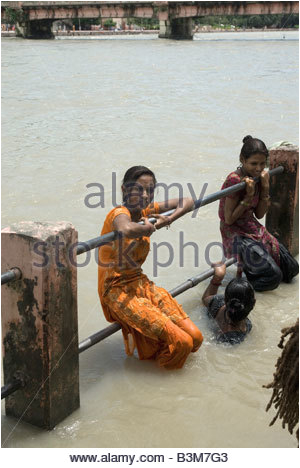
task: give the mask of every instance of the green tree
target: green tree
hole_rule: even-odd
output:
[[[107,28],[114,28],[116,26],[116,22],[113,21],[112,18],[108,18],[110,19],[105,20],[103,24],[104,27]]]
[[[80,26],[82,30],[89,30],[91,29],[91,25],[97,25],[101,24],[101,18],[92,19],[84,18],[75,18],[73,21],[73,23],[78,31],[79,27]]]
[[[239,15],[235,16],[231,15],[225,16],[206,16],[200,17],[195,19],[195,25],[209,25],[213,27],[220,27],[225,29],[233,25],[239,28],[265,28],[263,27],[272,28],[299,28],[299,14],[267,14],[265,15]]]

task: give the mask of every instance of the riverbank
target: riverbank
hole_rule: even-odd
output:
[[[91,36],[117,36],[140,35],[154,35],[159,34],[159,30],[122,30],[118,31],[100,30],[83,30],[79,31],[77,30],[73,31],[71,30],[69,31],[58,31],[54,32],[54,37]],[[279,31],[299,31],[299,29],[292,28],[278,29],[237,29],[225,30],[221,28],[215,29],[199,29],[194,32],[195,34],[200,33],[210,34],[213,33],[225,33],[254,32],[264,32],[269,33]],[[1,31],[1,37],[16,37],[16,31]]]

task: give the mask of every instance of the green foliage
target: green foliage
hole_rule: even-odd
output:
[[[113,27],[117,26],[116,25],[116,21],[115,23],[110,17],[109,19],[105,20],[103,24],[103,26],[108,28]]]
[[[73,20],[73,24],[77,27],[75,28],[78,29],[80,25],[82,30],[91,29],[91,25],[101,25],[101,19],[100,17],[95,19],[81,18],[77,18]]]
[[[158,20],[154,18],[128,18],[127,23],[129,25],[136,25],[147,30],[159,30],[159,20]]]
[[[24,11],[21,9],[12,8],[6,7],[5,9],[5,13],[6,21],[10,24],[14,24],[20,23],[26,19],[26,17]]]
[[[271,28],[290,28],[299,27],[299,14],[276,14],[274,15],[269,14],[265,15],[225,16],[206,16],[200,17],[195,19],[195,25],[209,25],[213,27],[223,28],[226,29],[232,25],[238,28],[265,28],[263,27]]]

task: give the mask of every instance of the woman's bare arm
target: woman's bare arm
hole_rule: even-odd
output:
[[[202,296],[202,302],[207,308],[213,296],[217,294],[218,289],[221,284],[224,277],[226,273],[226,268],[225,264],[219,264],[214,266],[214,275],[212,279]]]
[[[113,224],[113,228],[118,231],[124,234],[128,238],[136,238],[144,236],[150,236],[156,229],[154,225],[146,218],[141,218],[141,221],[144,221],[144,224],[140,224],[135,222],[132,222],[129,217],[125,214],[120,214],[114,219]]]
[[[164,202],[158,202],[159,208],[159,212],[160,214],[156,215],[151,215],[157,218],[158,220],[156,225],[157,229],[170,224],[174,221],[182,216],[186,213],[193,210],[194,206],[194,201],[191,197],[189,197],[178,199],[171,199]],[[174,209],[175,209],[174,213],[168,216],[162,216],[161,217],[161,213]]]
[[[237,219],[239,219],[246,210],[251,204],[255,191],[255,183],[253,179],[246,176],[243,180],[246,182],[246,194],[243,200],[239,201],[238,195],[233,198],[226,197],[225,204],[225,213],[224,211],[225,219],[225,223],[229,225],[233,224]]]
[[[225,218],[225,223],[229,225],[233,224],[236,220],[240,218],[247,208],[247,204],[250,204],[251,200],[245,197],[243,201],[245,204],[241,204],[238,197],[232,198],[230,198],[226,197],[225,204],[225,208],[224,212]]]
[[[261,174],[260,178],[261,182],[261,186],[260,197],[259,202],[255,210],[255,214],[258,219],[260,219],[264,217],[268,210],[270,202],[269,189],[269,174],[265,169]]]

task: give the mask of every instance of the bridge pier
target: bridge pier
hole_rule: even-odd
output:
[[[40,20],[32,20],[17,24],[17,35],[29,39],[53,39],[54,35],[52,29],[53,20],[45,19]]]
[[[193,18],[176,18],[174,19],[160,20],[160,29],[159,38],[173,39],[178,40],[193,40]]]

